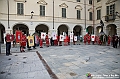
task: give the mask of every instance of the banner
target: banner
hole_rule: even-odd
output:
[[[70,39],[73,39],[73,33],[70,33]]]
[[[64,41],[64,35],[60,35],[60,41]]]
[[[45,32],[41,32],[41,39],[44,39],[45,41],[46,33]]]
[[[15,32],[16,36],[16,42],[21,42],[22,36],[22,31],[16,30],[16,34]]]
[[[34,46],[34,36],[28,36],[28,42],[29,46]]]
[[[74,36],[74,41],[77,41],[77,36]]]
[[[14,35],[10,34],[9,34],[6,36],[6,40],[9,41],[14,41]]]
[[[91,41],[95,41],[95,35],[91,35]]]
[[[56,32],[52,32],[53,41],[54,40],[58,39],[57,38]]]

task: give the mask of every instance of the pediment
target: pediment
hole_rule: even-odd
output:
[[[87,10],[91,12],[92,10],[92,8],[90,8]]]
[[[15,0],[13,1],[20,2],[26,2],[28,0]]]
[[[78,4],[75,8],[75,9],[82,10],[82,7],[79,5]]]
[[[46,5],[48,4],[44,1],[46,0],[40,0],[37,2],[37,4]]]
[[[109,0],[105,3],[108,4],[118,1],[116,0]]]
[[[96,9],[101,9],[102,7],[103,6],[100,6],[96,7]]]
[[[58,5],[61,7],[68,8],[68,6],[64,3],[60,4],[62,5]]]

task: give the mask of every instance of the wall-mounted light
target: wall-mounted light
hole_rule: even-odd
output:
[[[115,16],[118,16],[120,19],[120,13],[119,12],[115,12]]]
[[[34,12],[32,10],[31,15],[31,20],[33,17]]]

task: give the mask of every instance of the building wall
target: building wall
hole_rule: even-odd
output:
[[[7,19],[8,21],[7,10],[8,10],[7,5],[7,0],[0,0],[0,23],[5,27],[6,33],[9,32],[11,32],[12,33],[14,25],[19,24],[25,24],[29,29],[29,33],[31,33],[31,34],[35,32],[35,29],[38,25],[43,24],[47,25],[49,29],[49,32],[52,32],[53,30],[53,1],[51,0],[26,0],[26,3],[25,0],[9,0],[10,18],[10,29],[8,29],[8,24]],[[54,28],[55,26],[54,30],[57,31],[58,27],[63,24],[67,26],[68,28],[68,32],[70,33],[76,25],[78,25],[82,27],[82,35],[84,35],[86,34],[85,25],[85,15],[84,0],[81,0],[81,2],[76,2],[76,0],[54,0],[54,23],[55,21]],[[94,29],[95,34],[97,34],[97,30],[96,29],[99,25],[100,27],[100,20],[97,20],[97,12],[95,12],[99,9],[101,9],[101,18],[103,21],[105,26],[104,27],[104,31],[106,34],[107,26],[107,25],[111,24],[115,24],[117,27],[117,32],[119,36],[120,34],[120,18],[115,19],[115,21],[106,22],[105,19],[106,11],[106,2],[110,0],[101,0],[100,2],[97,2],[97,0],[94,0],[94,22],[95,24],[93,25],[93,21],[89,21],[89,12],[92,11],[93,11],[93,5],[91,5],[89,4],[89,0],[86,0],[86,27],[92,26],[94,26],[95,31]],[[17,15],[17,2],[21,2],[24,3],[24,15]],[[107,5],[114,4],[114,3],[116,4],[115,11],[118,11],[120,14],[120,7],[119,9],[120,0],[111,0],[112,2],[108,4]],[[45,17],[41,17],[40,14],[40,5],[45,5],[46,7]],[[78,6],[81,11],[81,19],[79,20],[76,19],[77,15],[77,13],[75,7]],[[67,7],[66,10],[66,18],[62,18],[62,7]],[[31,20],[31,11],[34,11],[33,17]],[[40,2],[38,1],[44,1],[39,4],[36,2]]]

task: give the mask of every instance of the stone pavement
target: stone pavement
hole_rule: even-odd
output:
[[[36,52],[35,53],[35,49],[34,51],[29,51],[22,53],[20,53],[18,52],[19,48],[14,48],[14,51],[12,47],[12,51],[13,51],[15,52],[11,54],[13,55],[7,56],[4,55],[6,54],[0,54],[0,79],[51,79],[49,75],[42,62],[41,60],[40,62],[40,60]]]
[[[40,54],[44,59],[47,63],[51,69],[56,75],[59,79],[89,79],[86,77],[86,73],[90,72],[92,75],[93,76],[92,79],[120,79],[120,47],[116,48],[118,49],[111,47],[113,46],[108,46],[90,45],[83,45],[84,44],[80,45],[64,46],[58,46],[44,47],[40,49],[37,49]]]
[[[82,45],[63,46],[53,46],[47,47],[43,46],[43,48],[41,48],[37,47],[37,49],[28,51],[26,49],[26,52],[22,53],[19,52],[19,48],[18,47],[14,48],[12,48],[12,55],[8,56],[5,56],[5,54],[0,54],[0,79],[52,79],[50,75],[48,73],[46,69],[48,68],[44,67],[44,65],[45,65],[42,60],[41,61],[36,53],[37,50],[47,64],[51,69],[54,74],[59,78],[57,79],[89,79],[86,77],[86,73],[90,72],[92,75],[93,76],[92,79],[120,79],[120,47],[118,48],[117,49],[110,46],[89,45],[80,44]]]

